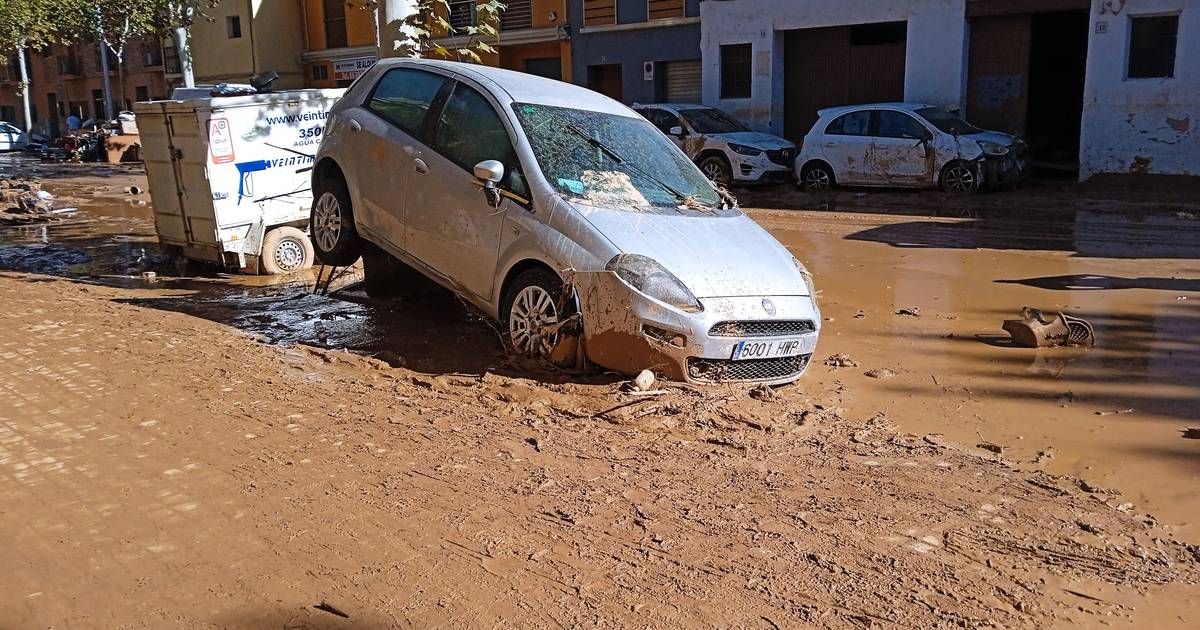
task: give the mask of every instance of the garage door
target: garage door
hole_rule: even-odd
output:
[[[701,60],[687,60],[685,61],[674,61],[666,63],[666,102],[675,103],[701,103]]]
[[[817,118],[817,110],[827,107],[903,100],[906,48],[906,22],[890,22],[785,31],[784,75],[785,137],[797,142],[807,133]]]

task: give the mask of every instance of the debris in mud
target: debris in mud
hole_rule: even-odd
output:
[[[749,395],[750,397],[764,402],[777,400],[779,397],[773,388],[764,384],[760,384],[749,391]]]
[[[1034,460],[1034,464],[1039,464],[1054,458],[1055,452],[1053,448],[1047,448],[1038,452]]]
[[[844,353],[838,353],[833,355],[832,355],[824,360],[824,365],[837,368],[856,368],[860,365],[848,355]]]
[[[1133,408],[1124,408],[1126,409],[1121,409],[1101,411],[1096,411],[1094,415],[1103,416],[1116,415],[1120,415],[1132,413],[1135,411]]]
[[[655,382],[655,376],[651,370],[643,369],[633,380],[631,383],[631,387],[634,391],[643,392],[649,391],[653,386]]]
[[[867,377],[883,380],[894,377],[896,373],[890,369],[884,368],[872,369],[864,373]]]
[[[40,188],[36,182],[2,180],[0,184],[0,223],[18,224],[42,223],[61,219],[65,215],[70,214],[76,211],[75,207],[54,208],[54,195]]]
[[[350,618],[350,615],[342,611],[330,604],[324,601],[320,602],[322,603],[312,606],[316,609],[336,615],[343,618]]]
[[[1004,321],[1002,327],[1010,336],[1014,345],[1030,348],[1057,346],[1092,346],[1095,342],[1094,329],[1087,321],[1060,313],[1047,314],[1039,309],[1023,307],[1020,312],[1022,319]]]
[[[904,316],[919,317],[920,315],[920,307],[911,307],[909,308],[901,308],[896,310],[895,314]]]
[[[977,444],[977,448],[979,448],[993,453],[998,455],[1003,453],[1005,447],[988,441],[984,441]]]
[[[1187,427],[1182,430],[1182,437],[1186,439],[1200,439],[1200,427]]]

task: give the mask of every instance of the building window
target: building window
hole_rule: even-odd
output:
[[[610,25],[616,24],[616,4],[615,0],[583,0],[584,14],[584,27]]]
[[[135,87],[135,100],[138,102],[144,102],[150,100],[148,86],[140,85]]]
[[[1128,68],[1128,78],[1169,78],[1174,76],[1179,16],[1131,17],[1131,29]]]
[[[15,123],[17,120],[16,110],[15,106],[0,105],[0,121]]]
[[[450,25],[452,33],[464,33],[468,27],[474,26],[476,21],[476,0],[449,0],[448,5],[449,13],[447,21]]]
[[[312,66],[312,79],[315,81],[325,81],[329,79],[328,66],[324,64],[317,64]]]
[[[162,43],[156,38],[148,38],[142,41],[143,61],[143,67],[162,66]]]
[[[752,44],[720,45],[720,98],[724,99],[745,98],[751,98],[752,62]]]
[[[326,48],[341,48],[347,46],[347,38],[345,8],[345,0],[323,0]]]
[[[681,18],[685,16],[685,4],[684,0],[647,0],[647,12],[648,20],[655,20]]]
[[[228,39],[237,39],[242,37],[242,31],[241,27],[240,16],[226,16],[227,32]]]

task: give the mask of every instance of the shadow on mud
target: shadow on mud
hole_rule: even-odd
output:
[[[1050,276],[1008,280],[1002,279],[993,281],[1002,284],[1017,284],[1049,290],[1074,290],[1083,291],[1106,290],[1141,289],[1159,290],[1173,292],[1200,292],[1200,279],[1149,277],[1127,278],[1123,277],[1085,274]]]
[[[1200,259],[1200,221],[1195,216],[1184,213],[1176,215],[1133,215],[1118,213],[1077,211],[1073,223],[1055,223],[1010,219],[979,219],[959,221],[912,221],[879,226],[848,235],[848,240],[884,243],[895,247],[918,248],[981,249],[1073,252],[1074,256],[1121,259]]]

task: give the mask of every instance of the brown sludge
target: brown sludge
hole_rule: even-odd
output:
[[[1191,262],[1080,258],[1062,252],[979,250],[990,229],[964,222],[813,212],[751,212],[816,272],[827,322],[816,358],[840,356],[895,369],[891,379],[815,365],[799,384],[775,389],[728,385],[700,388],[655,382],[654,395],[637,396],[617,377],[532,371],[504,356],[491,329],[439,288],[415,289],[390,302],[308,295],[309,286],[266,278],[180,277],[156,256],[146,208],[127,199],[126,187],[145,180],[78,176],[56,179],[56,198],[108,190],[45,233],[0,232],[0,536],[0,627],[594,627],[1129,627],[1190,628],[1200,614],[1193,441],[1179,438],[1195,407],[1194,301],[1175,301]],[[1001,346],[981,337],[1016,303],[1069,303],[1098,327],[1096,348],[1046,352]],[[1040,287],[1060,276],[1087,283],[1138,282],[1119,291],[1053,291]],[[944,238],[939,247],[894,249],[879,241]],[[926,306],[922,317],[892,316],[911,303]]]

